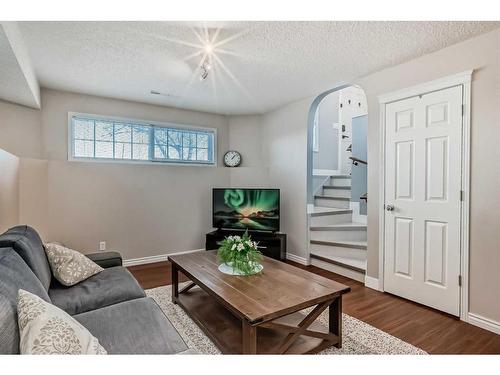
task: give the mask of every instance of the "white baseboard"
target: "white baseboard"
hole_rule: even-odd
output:
[[[372,289],[379,291],[380,289],[379,279],[375,278],[369,276],[365,276],[365,286]]]
[[[166,261],[168,260],[168,256],[184,254],[202,251],[206,250],[204,249],[195,249],[193,250],[189,250],[185,251],[166,254],[137,258],[127,259],[123,261],[123,266],[126,266],[125,267],[138,265],[154,263]]]
[[[337,170],[321,169],[313,169],[313,176],[328,176],[339,175],[341,171]]]
[[[468,315],[468,323],[495,333],[500,335],[500,322],[495,321],[491,319],[483,317],[483,316],[469,312]]]
[[[287,253],[286,257],[287,259],[295,262],[306,266],[310,265],[309,259],[304,258],[296,255],[295,254]]]

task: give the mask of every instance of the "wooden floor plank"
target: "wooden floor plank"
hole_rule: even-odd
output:
[[[351,287],[351,292],[344,295],[343,300],[343,311],[348,314],[426,351],[435,354],[500,354],[500,336],[493,333],[463,322],[457,318],[441,312],[387,293],[383,293],[367,288],[361,283],[313,266],[303,266],[289,261],[290,264],[347,285]],[[128,268],[140,283],[143,288],[147,289],[170,284],[171,276],[171,267],[169,262],[161,262],[152,264],[133,266]],[[181,274],[180,281],[188,280]]]

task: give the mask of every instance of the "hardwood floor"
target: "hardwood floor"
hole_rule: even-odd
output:
[[[287,262],[296,266],[345,284],[351,287],[351,292],[344,295],[343,302],[343,312],[365,322],[426,351],[433,354],[500,354],[500,336],[490,332],[463,322],[452,316],[387,293],[383,293],[367,288],[361,283],[313,266],[303,266],[293,262]],[[129,269],[139,282],[143,288],[147,289],[170,284],[171,280],[171,267],[169,262],[161,262],[152,264],[129,267]],[[182,282],[188,279],[181,277]]]

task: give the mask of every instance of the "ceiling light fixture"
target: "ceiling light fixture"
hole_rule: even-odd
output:
[[[209,71],[211,68],[210,64],[205,60],[200,67],[201,72],[200,79],[202,81],[207,79]]]
[[[213,45],[209,43],[207,43],[206,45],[205,43],[204,50],[207,55],[211,55],[209,54],[213,53],[214,49]]]
[[[207,33],[207,38],[203,46],[204,55],[201,62],[200,69],[200,80],[203,81],[207,79],[212,66],[211,61],[212,63],[212,58],[215,49],[213,44],[211,43],[211,39],[209,35]]]

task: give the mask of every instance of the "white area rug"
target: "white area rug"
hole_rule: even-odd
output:
[[[420,349],[359,320],[343,313],[343,347],[339,349],[332,347],[321,352],[320,354],[395,354],[421,355],[427,353]],[[222,354],[212,342],[189,317],[182,308],[176,305],[171,302],[171,286],[165,286],[146,290],[146,294],[154,299],[185,341],[189,348],[194,350],[201,354]],[[318,319],[320,323],[326,326],[328,321],[327,310],[320,315]]]

